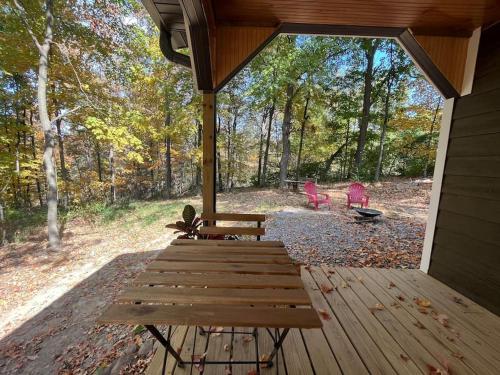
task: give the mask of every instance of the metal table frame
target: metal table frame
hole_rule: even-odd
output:
[[[144,325],[149,331],[159,342],[165,349],[166,353],[163,363],[162,374],[165,374],[165,370],[166,358],[169,352],[174,358],[178,366],[182,368],[186,365],[230,365],[255,364],[257,373],[260,374],[260,366],[264,365],[268,368],[272,367],[274,358],[280,349],[289,331],[289,328],[285,328],[280,334],[279,329],[275,329],[275,335],[269,328],[265,328],[272,339],[274,344],[273,350],[269,356],[265,361],[260,360],[259,352],[258,333],[258,329],[254,328],[252,332],[235,331],[233,327],[231,331],[217,331],[217,334],[231,334],[233,337],[235,334],[250,335],[254,337],[256,357],[255,360],[249,360],[235,361],[231,360],[227,361],[212,361],[204,359],[196,361],[187,361],[183,360],[178,352],[172,347],[170,342],[172,331],[172,326],[169,325],[166,339],[159,330],[153,325]],[[210,334],[212,332],[207,332],[204,328],[199,326],[197,330],[200,335]],[[209,341],[207,340],[205,351],[207,350]],[[193,357],[194,355],[195,345],[193,345]]]

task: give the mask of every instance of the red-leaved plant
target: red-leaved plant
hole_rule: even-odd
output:
[[[192,205],[186,205],[183,210],[182,217],[184,221],[178,221],[175,223],[165,225],[168,228],[175,229],[174,234],[183,233],[176,238],[180,239],[199,239],[200,237],[199,227],[201,226],[202,222],[201,218],[196,216],[196,211]]]

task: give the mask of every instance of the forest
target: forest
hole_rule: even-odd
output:
[[[138,0],[36,0],[30,1],[10,0],[0,7],[0,200],[1,244],[12,240],[7,230],[9,218],[42,210],[47,216],[50,247],[59,247],[58,213],[97,203],[111,205],[130,200],[163,199],[198,193],[202,184],[201,161],[201,96],[194,89],[191,71],[166,60],[160,51],[158,30]],[[374,181],[391,176],[432,176],[442,105],[442,97],[425,79],[395,40],[381,39],[279,35],[217,94],[217,187],[220,192],[242,187],[284,187],[287,180],[313,179],[322,183],[349,180]]]

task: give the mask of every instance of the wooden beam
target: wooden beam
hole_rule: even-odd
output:
[[[216,97],[214,93],[204,93],[203,98],[203,179],[202,195],[203,203],[203,213],[212,214],[216,212],[216,197],[215,180],[216,143],[215,113],[216,109]]]
[[[191,64],[198,89],[202,91],[212,91],[214,87],[212,77],[212,62],[210,50],[210,46],[209,27],[206,13],[201,0],[181,0],[179,1],[183,11],[185,23],[187,27],[186,30],[191,57]]]

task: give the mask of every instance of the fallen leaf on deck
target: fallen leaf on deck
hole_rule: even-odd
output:
[[[211,328],[210,331],[212,334],[212,336],[220,336],[224,329],[224,327],[214,327],[216,328]]]
[[[428,370],[429,368],[429,375],[451,375],[451,370],[450,372],[448,361],[446,360],[444,360],[442,366],[443,364],[443,369],[439,369],[429,364],[427,364]]]
[[[330,285],[321,284],[320,288],[323,293],[327,293],[327,294],[333,291],[334,289],[334,287]]]
[[[378,310],[381,311],[379,310],[384,310],[385,308],[385,306],[379,303],[377,303],[374,305],[375,306],[368,309],[370,310],[372,314],[376,311]]]
[[[331,318],[330,314],[325,310],[323,309],[319,309],[317,310],[318,312],[324,320],[330,320]]]
[[[425,326],[420,322],[418,321],[414,323],[415,326],[421,329],[425,329]]]
[[[192,361],[194,362],[196,361],[199,362],[192,365],[201,373],[204,371],[204,363],[207,353],[203,353],[202,355],[192,355]]]
[[[453,299],[454,302],[461,305],[465,307],[469,307],[468,306],[463,300],[464,299],[454,296]]]
[[[269,354],[262,354],[260,357],[260,361],[263,362],[269,362],[270,356]],[[266,368],[268,367],[268,363],[263,363],[262,365],[261,363],[261,368]]]
[[[346,288],[350,285],[344,281],[343,281],[341,285],[342,288]]]
[[[428,310],[424,307],[418,307],[418,311],[423,314],[428,314]]]
[[[402,295],[400,294],[396,297],[401,301],[405,301],[405,297]]]
[[[457,358],[461,360],[465,357],[464,356],[462,353],[458,352],[453,352],[452,355]]]
[[[448,321],[449,319],[447,315],[445,314],[438,314],[432,317],[437,320],[437,321],[445,327],[449,327],[449,323]]]
[[[388,287],[390,289],[396,286],[391,280]]]
[[[400,355],[401,359],[403,359],[406,363],[409,359],[409,357],[405,356],[407,355],[401,354]]]
[[[247,335],[243,336],[243,339],[242,339],[244,343],[248,343],[252,341],[253,341],[253,336]]]
[[[416,297],[415,299],[414,297],[414,302],[418,305],[422,307],[429,307],[431,306],[431,302],[429,300],[422,298]]]

